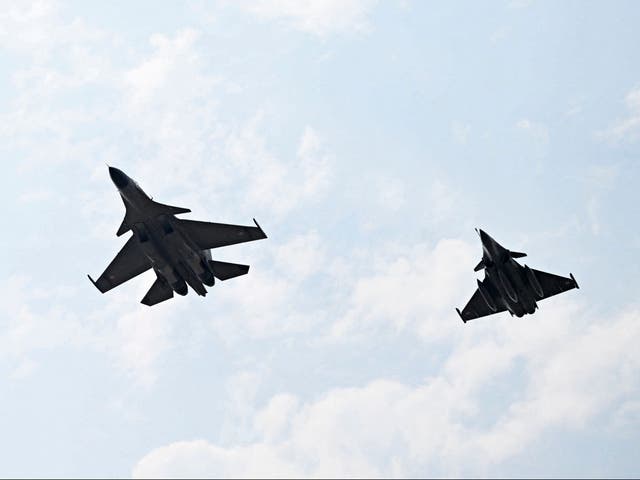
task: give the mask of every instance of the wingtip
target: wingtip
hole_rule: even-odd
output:
[[[455,308],[456,311],[462,320],[466,325],[467,321],[467,320],[464,319],[462,315],[460,310],[457,308]]]
[[[105,293],[101,291],[97,284],[89,274],[87,274],[87,276],[94,286],[100,291],[102,292],[100,293]]]
[[[253,220],[253,221],[256,226],[260,231],[264,237],[262,238],[268,238],[266,234],[259,224],[258,223],[254,217]]]
[[[572,273],[570,273],[570,277],[573,281],[576,289],[580,289],[580,288]]]

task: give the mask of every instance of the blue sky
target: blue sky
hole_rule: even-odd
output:
[[[5,179],[0,298],[0,474],[7,477],[300,476],[552,476],[637,476],[640,408],[639,212],[640,68],[637,58],[639,7],[638,2],[440,2],[351,0],[204,2],[54,2],[45,0],[0,6],[0,151]],[[205,300],[192,294],[150,309],[138,303],[154,279],[150,272],[102,296],[85,277],[99,274],[125,241],[114,236],[125,212],[104,164],[120,167],[160,202],[192,208],[187,218],[245,224],[257,217],[270,239],[213,251],[216,259],[251,264],[250,274],[215,286]],[[544,301],[536,315],[515,319],[503,314],[463,325],[455,313],[473,293],[481,249],[473,227],[483,227],[507,248],[527,252],[530,266],[564,275],[573,271],[582,289]]]

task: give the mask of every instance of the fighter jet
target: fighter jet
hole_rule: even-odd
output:
[[[482,230],[477,230],[482,243],[483,257],[473,271],[485,270],[485,277],[483,281],[477,280],[478,288],[462,311],[456,309],[463,322],[508,310],[510,314],[520,317],[526,314],[533,314],[538,307],[537,302],[545,298],[579,287],[572,274],[568,278],[532,269],[526,265],[522,266],[514,259],[524,257],[524,253],[510,251],[502,246]]]
[[[172,298],[174,292],[184,297],[188,292],[188,284],[198,295],[206,296],[205,286],[213,286],[216,278],[222,281],[248,273],[249,266],[212,260],[210,249],[245,242],[267,238],[265,233],[254,219],[255,226],[241,226],[197,221],[177,218],[176,215],[191,212],[189,209],[162,204],[152,200],[133,179],[117,168],[109,167],[110,177],[117,188],[124,203],[126,211],[124,219],[116,234],[120,236],[131,230],[133,234],[96,282],[88,277],[102,294],[152,268],[157,277],[154,283],[140,303],[151,306]]]

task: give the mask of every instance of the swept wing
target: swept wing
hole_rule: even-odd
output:
[[[496,310],[492,310],[484,299],[479,289],[476,289],[473,295],[462,311],[456,308],[456,310],[464,322],[486,316],[506,310],[506,307],[501,303],[495,305]],[[496,294],[493,298],[497,298]]]
[[[542,288],[543,298],[547,298],[575,288],[579,288],[577,283],[572,275],[569,277],[565,277],[537,270],[531,269],[539,283],[541,288]]]
[[[89,275],[89,278],[100,291],[104,293],[146,271],[151,268],[151,264],[140,248],[136,237],[132,236],[123,247],[96,282]]]
[[[244,226],[216,223],[180,219],[179,225],[183,232],[202,250],[221,247],[245,242],[267,238],[264,232],[254,220],[256,226]]]

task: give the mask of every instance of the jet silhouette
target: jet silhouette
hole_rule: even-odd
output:
[[[538,301],[574,288],[580,288],[571,273],[568,278],[532,269],[526,265],[522,266],[514,259],[524,257],[525,253],[513,252],[505,248],[482,230],[477,230],[482,243],[483,257],[473,271],[485,270],[485,277],[483,281],[477,280],[478,288],[462,311],[456,308],[463,322],[507,310],[513,316],[521,317],[526,314],[533,314],[538,307]]]
[[[265,233],[254,219],[255,226],[243,226],[195,221],[178,218],[174,215],[191,212],[189,209],[161,204],[152,200],[133,179],[117,168],[109,167],[109,174],[120,194],[126,209],[125,217],[117,233],[118,237],[132,230],[132,235],[96,282],[88,276],[102,294],[152,268],[156,274],[156,280],[140,303],[151,306],[172,298],[174,292],[183,296],[188,294],[188,285],[202,297],[207,293],[205,286],[213,286],[216,278],[223,280],[246,274],[250,266],[212,260],[210,249],[245,242],[267,238]]]

